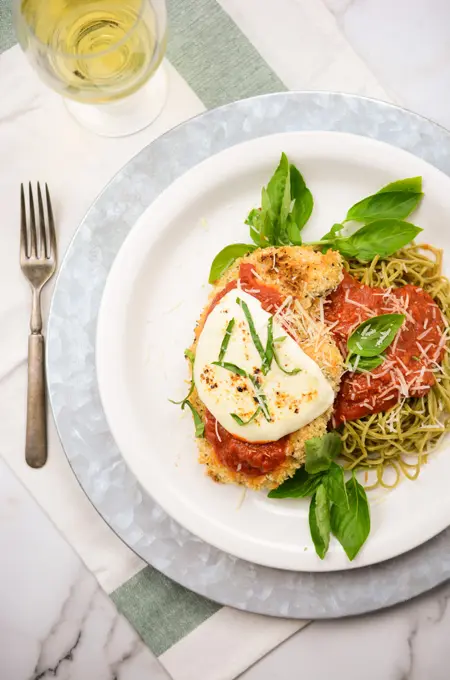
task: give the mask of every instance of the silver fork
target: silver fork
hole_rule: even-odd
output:
[[[38,226],[36,222],[32,186],[29,182],[29,222],[28,227],[23,183],[21,187],[21,218],[20,263],[22,271],[30,283],[32,290],[32,308],[30,326],[31,332],[28,343],[28,380],[26,437],[25,456],[27,464],[34,468],[40,468],[45,464],[47,457],[46,387],[45,382],[45,347],[42,332],[42,319],[40,298],[42,289],[55,272],[57,261],[57,254],[55,228],[49,192],[47,184],[45,186],[47,220],[45,219],[42,195],[39,182],[37,186],[39,221]]]

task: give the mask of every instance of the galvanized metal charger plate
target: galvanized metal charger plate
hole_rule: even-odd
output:
[[[309,130],[328,130],[354,133],[387,142],[413,153],[450,175],[450,132],[412,113],[381,102],[335,93],[279,93],[237,102],[202,114],[172,130],[145,148],[120,171],[94,203],[79,228],[67,252],[56,284],[49,321],[47,347],[47,372],[50,398],[57,428],[68,459],[83,489],[100,514],[121,539],[144,560],[183,586],[220,603],[261,614],[294,618],[319,618],[347,616],[376,610],[407,600],[440,584],[450,577],[450,528],[417,549],[381,564],[342,572],[311,573],[276,570],[240,560],[206,544],[173,521],[145,492],[125,464],[108,428],[98,393],[94,355],[98,309],[109,270],[126,236],[141,215],[160,193],[185,172],[208,157],[241,142],[275,133]]]

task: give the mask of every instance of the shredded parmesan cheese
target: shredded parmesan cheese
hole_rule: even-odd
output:
[[[218,422],[216,418],[215,423],[215,430],[216,436],[220,444],[221,442],[222,444],[222,440],[219,434],[218,427]]]
[[[255,277],[256,278],[262,281],[263,281],[263,279],[253,267],[251,270],[252,273]]]

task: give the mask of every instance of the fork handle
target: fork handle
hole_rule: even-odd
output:
[[[44,360],[45,350],[44,337],[39,333],[29,335],[28,346],[28,380],[26,437],[25,456],[27,464],[32,468],[41,468],[47,461],[47,431],[45,385],[45,364]]]

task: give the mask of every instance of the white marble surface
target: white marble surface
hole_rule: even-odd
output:
[[[405,106],[450,128],[450,43],[449,39],[450,7],[448,0],[323,0],[334,15],[344,37],[370,69],[392,98]]]
[[[67,464],[53,428],[50,433],[51,456],[44,471],[28,470],[23,460],[26,335],[30,295],[17,267],[18,237],[17,187],[21,180],[47,179],[55,197],[61,252],[65,249],[78,222],[102,186],[135,152],[165,130],[204,109],[202,102],[172,68],[170,96],[164,115],[150,128],[128,139],[106,141],[82,130],[69,118],[58,97],[41,85],[15,48],[0,57],[0,87],[7,96],[0,97],[0,204],[2,208],[2,252],[5,264],[0,275],[0,284],[8,280],[8,294],[0,297],[0,320],[7,333],[0,334],[0,452],[108,591],[114,589],[143,565],[106,527],[82,493]],[[419,111],[450,128],[450,2],[444,0],[218,0],[289,89],[336,89],[392,101]],[[72,655],[50,677],[91,680],[86,670],[89,656],[97,678],[130,678],[117,664],[132,635],[127,628],[121,643],[109,642],[101,655],[94,647],[104,644],[116,615],[90,576],[79,576],[72,551],[66,546],[56,562],[51,551],[42,551],[41,525],[25,535],[27,558],[12,563],[4,541],[14,541],[9,528],[17,521],[15,501],[4,503],[0,488],[0,567],[11,581],[21,577],[28,603],[0,580],[0,680],[30,678],[56,666],[76,642],[81,623],[91,634],[81,637]],[[450,628],[449,589],[445,588],[382,614],[341,621],[312,623],[242,675],[247,680],[273,680],[306,676],[310,680],[341,678],[348,680],[447,680],[450,676]],[[264,645],[257,646],[254,619],[238,612],[232,623],[214,631],[214,617],[164,654],[175,680],[231,680],[242,667],[295,631],[297,623],[281,633],[272,620],[273,632],[259,619]],[[217,641],[217,659],[221,651],[219,642],[227,633],[234,664],[210,658],[208,664],[195,666],[201,648],[209,635]],[[59,616],[49,601],[62,603],[75,579],[80,594],[70,605],[70,626],[63,622],[48,636]],[[46,565],[55,599],[45,596],[45,588],[33,590],[28,574],[35,564]],[[79,676],[69,675],[67,668],[76,668],[75,659],[80,659]],[[106,618],[98,624],[100,609]]]
[[[169,677],[130,625],[117,611],[96,580],[4,462],[0,458],[0,542],[1,548],[0,573],[0,679],[5,680],[109,680],[168,680]]]
[[[335,621],[313,622],[240,676],[240,680],[285,680],[288,669],[299,669],[291,677],[296,678],[306,677],[310,680],[342,680],[428,680],[447,680],[450,676],[450,586],[445,586],[414,601],[377,614]]]

